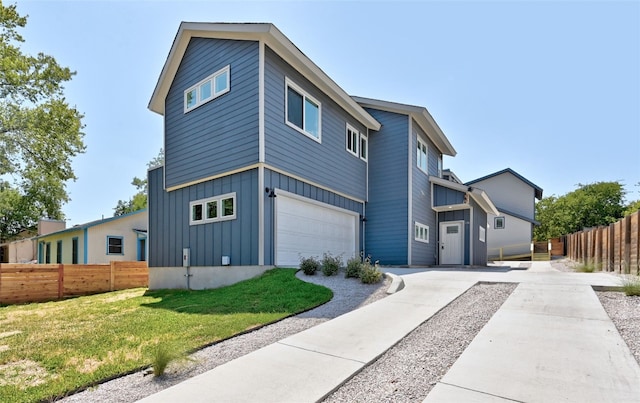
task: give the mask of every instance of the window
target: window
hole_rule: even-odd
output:
[[[479,241],[484,242],[485,242],[486,236],[486,230],[484,227],[480,226],[479,227]]]
[[[120,255],[124,254],[123,251],[123,237],[119,236],[107,236],[107,255],[116,254]]]
[[[368,138],[363,135],[361,135],[360,140],[360,157],[363,161],[367,161],[368,155]]]
[[[417,165],[423,172],[428,173],[427,166],[427,145],[420,140],[421,139],[417,138]]]
[[[416,222],[415,223],[415,240],[420,242],[429,243],[429,227],[423,224]]]
[[[56,263],[60,264],[61,262],[62,264],[62,240],[58,240],[56,244]]]
[[[224,94],[230,90],[230,67],[229,65],[217,71],[195,85],[184,91],[184,112],[186,113]]]
[[[49,242],[47,242],[45,248],[45,263],[47,264],[51,263],[51,243]]]
[[[358,155],[359,132],[351,126],[347,124],[346,131],[346,149],[352,154],[357,157]]]
[[[285,93],[286,123],[300,132],[317,141],[320,142],[321,138],[321,104],[288,79],[285,82],[286,89]]]
[[[72,240],[72,264],[78,264],[78,238],[74,237]]]
[[[190,202],[190,225],[201,224],[228,220],[236,218],[236,193],[229,193],[222,195]]]
[[[494,229],[504,229],[505,227],[505,217],[495,217],[494,220]]]
[[[438,162],[438,177],[441,178],[442,178],[443,166],[443,155],[441,154],[439,154],[437,164]]]

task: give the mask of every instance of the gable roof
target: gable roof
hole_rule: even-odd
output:
[[[484,190],[450,181],[434,176],[429,176],[430,183],[461,192],[466,194],[473,198],[482,210],[486,212],[495,215],[499,214],[498,210]],[[445,206],[433,207],[434,210],[439,211],[446,211],[450,207],[447,205]]]
[[[58,231],[49,233],[35,237],[33,238],[36,239],[43,238],[70,232],[87,229],[91,227],[99,225],[113,221],[125,218],[133,215],[147,212],[147,208],[139,210],[121,215],[93,221],[82,224],[77,225]]]
[[[165,100],[191,38],[195,37],[206,38],[259,41],[263,42],[312,83],[326,93],[341,107],[368,128],[379,131],[380,124],[357,103],[271,23],[223,23],[181,22],[168,56],[163,67],[159,78],[148,106],[149,109],[161,115],[165,113]]]
[[[502,170],[485,176],[468,182],[465,184],[470,185],[494,177],[501,175],[505,173],[509,173],[511,174],[526,184],[534,189],[535,193],[535,196],[539,201],[542,197],[543,189],[531,182],[515,171],[510,168],[507,168]]]
[[[451,156],[456,156],[456,151],[440,128],[426,108],[422,107],[361,97],[353,96],[351,97],[363,107],[408,115],[414,119],[429,138],[443,154]]]

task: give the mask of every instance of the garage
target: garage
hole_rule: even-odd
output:
[[[275,245],[276,265],[294,267],[299,265],[300,257],[314,256],[321,258],[326,251],[335,256],[342,255],[343,261],[357,255],[359,234],[358,227],[359,217],[358,213],[336,207],[307,198],[279,190],[275,202],[275,238]]]

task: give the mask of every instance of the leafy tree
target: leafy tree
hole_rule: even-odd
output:
[[[624,197],[625,193],[622,185],[618,182],[598,182],[584,185],[578,184],[579,188],[560,197],[550,196],[539,201],[536,205],[536,218],[541,224],[534,229],[534,239],[541,241],[582,230],[584,228],[607,225],[616,221],[624,215]]]
[[[141,179],[137,177],[134,177],[131,184],[136,187],[137,193],[131,198],[128,201],[118,200],[117,206],[114,209],[114,216],[118,216],[140,210],[147,207],[147,192],[148,188],[147,179]],[[160,149],[158,155],[151,160],[147,165],[148,169],[151,169],[160,166],[164,164],[164,150]]]
[[[62,204],[69,201],[65,181],[77,179],[71,167],[71,158],[84,151],[81,114],[67,103],[63,93],[63,83],[69,81],[75,73],[68,68],[60,66],[52,56],[40,53],[36,56],[24,54],[19,47],[24,40],[17,30],[26,26],[27,17],[19,15],[15,5],[5,6],[0,2],[0,209],[0,238],[7,238],[25,228],[33,226],[40,217],[63,219]]]

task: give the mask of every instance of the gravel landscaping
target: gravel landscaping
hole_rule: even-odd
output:
[[[627,296],[621,292],[597,292],[598,297],[604,308],[633,354],[639,365],[640,363],[640,296]]]
[[[422,401],[433,387],[444,375],[516,287],[516,284],[504,283],[500,284],[477,284],[459,297],[446,307],[421,325],[373,363],[364,369],[327,398],[323,402],[411,402]]]
[[[391,281],[387,276],[380,284],[362,284],[359,280],[345,277],[342,271],[335,276],[327,277],[319,273],[313,276],[307,276],[298,271],[297,276],[303,280],[328,287],[334,292],[334,296],[330,302],[311,310],[250,332],[218,343],[192,354],[188,360],[171,365],[163,376],[155,378],[146,371],[141,371],[106,382],[97,386],[64,398],[62,402],[101,402],[125,403],[136,401],[230,361],[321,323],[385,297]]]

